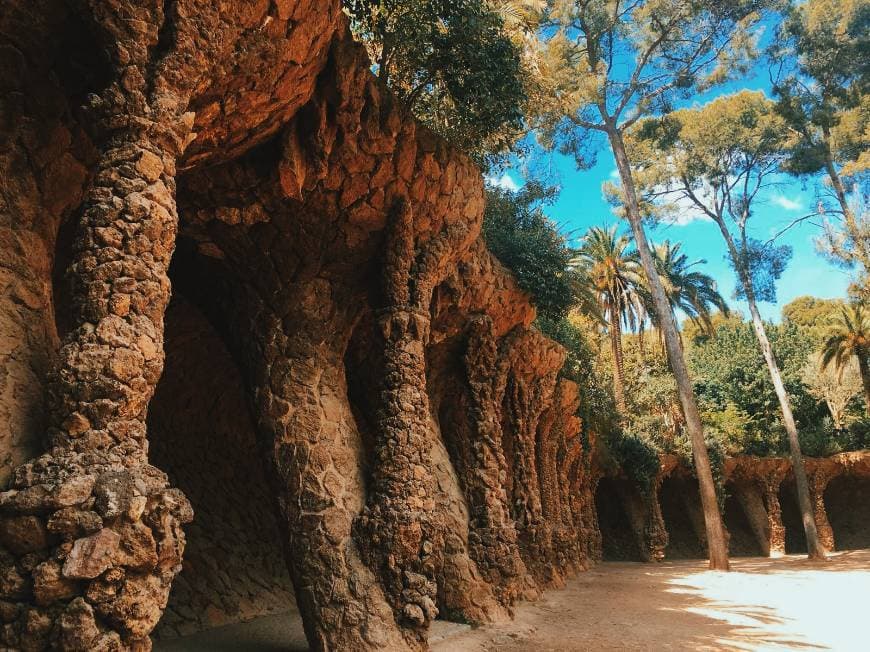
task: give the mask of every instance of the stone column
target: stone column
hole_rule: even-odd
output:
[[[706,550],[707,544],[706,530],[704,516],[698,493],[693,490],[683,491],[682,497],[684,506],[692,527],[693,531],[701,545],[702,548]]]
[[[554,552],[564,574],[588,567],[588,558],[583,541],[583,517],[580,502],[589,497],[582,494],[585,488],[583,448],[579,437],[580,421],[575,414],[580,403],[576,385],[570,381],[559,378],[554,396],[553,407],[553,425],[546,434],[552,439],[552,473],[555,497],[552,501],[552,507],[546,508],[552,513],[553,531]],[[576,495],[571,485],[577,485]],[[545,436],[543,430],[539,436]],[[579,503],[574,504],[575,497]]]
[[[491,319],[482,315],[469,323],[468,342],[464,357],[465,370],[470,390],[471,406],[468,417],[471,428],[470,436],[457,443],[463,448],[457,470],[460,475],[469,510],[469,552],[483,574],[496,588],[497,593],[503,604],[510,605],[521,595],[527,570],[518,550],[516,529],[510,515],[504,480],[506,462],[502,446],[502,432],[499,416],[501,411],[496,391],[497,358],[498,352]]]
[[[41,533],[40,539],[13,543],[10,552],[21,556],[16,566],[33,580],[33,597],[47,625],[59,618],[60,627],[43,633],[62,648],[109,644],[142,649],[150,646],[148,635],[162,614],[173,577],[178,573],[185,539],[179,525],[192,519],[191,507],[180,492],[169,488],[166,475],[147,463],[146,411],[163,367],[163,315],[169,296],[168,266],[178,225],[174,199],[174,166],[179,142],[162,125],[145,123],[112,137],[104,148],[80,218],[73,262],[68,272],[73,282],[73,328],[65,337],[49,387],[49,452],[14,471],[12,489],[0,497],[5,528]],[[32,627],[22,625],[20,640],[9,645],[37,646]]]
[[[525,379],[518,377],[512,372],[508,372],[505,384],[505,404],[507,412],[503,419],[503,423],[509,424],[509,434],[513,439],[513,460],[508,460],[513,472],[512,503],[512,515],[517,527],[519,544],[527,566],[539,583],[545,585],[554,580],[551,562],[551,531],[544,519],[536,455],[536,434],[538,421],[546,406],[536,383],[528,384]]]
[[[376,315],[382,341],[384,366],[374,436],[373,464],[368,500],[356,524],[356,537],[367,563],[379,576],[409,647],[424,649],[429,625],[438,613],[436,599],[448,596],[459,602],[443,605],[453,614],[460,614],[468,620],[485,620],[489,609],[496,607],[488,586],[477,578],[466,550],[454,548],[458,541],[452,536],[449,550],[445,545],[446,506],[438,504],[437,480],[433,475],[433,451],[439,446],[431,420],[426,373],[426,350],[430,334],[429,308],[434,287],[444,272],[444,266],[465,234],[464,228],[447,228],[420,247],[416,246],[412,211],[406,200],[401,199],[394,205],[388,229],[386,255],[383,270],[383,297],[385,305]],[[439,591],[439,581],[451,583]]]
[[[342,351],[354,319],[339,309],[328,281],[316,279],[295,287],[288,304],[294,306],[283,319],[269,313],[265,305],[248,312],[261,315],[256,321],[254,335],[260,357],[251,355],[258,420],[258,428],[272,473],[272,481],[280,510],[287,560],[309,644],[316,650],[357,650],[408,649],[377,576],[364,564],[352,535],[353,520],[363,507],[365,488],[360,462],[363,446],[348,401]],[[335,336],[322,338],[325,328]]]
[[[589,476],[588,481],[584,483],[581,489],[583,498],[581,503],[582,525],[580,529],[581,542],[586,552],[586,559],[595,562],[601,561],[603,557],[603,541],[595,505],[595,496],[600,477],[597,473]]]
[[[628,517],[642,560],[647,562],[656,561],[656,553],[651,544],[650,533],[647,528],[648,524],[652,522],[649,516],[649,503],[636,488],[624,481],[620,481],[616,483],[618,495],[623,504],[625,512]]]
[[[767,528],[769,539],[769,556],[775,558],[785,556],[785,528],[783,524],[779,499],[779,492],[782,479],[782,475],[770,475],[765,479],[762,487],[767,518]]]
[[[115,36],[129,46],[120,79],[92,106],[98,147],[96,169],[76,224],[72,263],[66,273],[71,282],[70,330],[65,336],[48,387],[48,453],[14,471],[11,490],[0,496],[5,530],[21,533],[8,540],[2,563],[8,572],[21,578],[21,589],[3,597],[38,605],[19,609],[18,623],[6,627],[4,636],[9,647],[39,648],[47,644],[70,650],[105,645],[143,650],[151,646],[148,636],[165,606],[172,580],[179,570],[185,540],[180,525],[192,518],[190,505],[180,492],[169,488],[167,476],[147,463],[146,411],[163,367],[163,315],[171,292],[167,272],[176,237],[175,162],[188,140],[193,115],[179,113],[187,102],[163,88],[160,107],[149,107],[145,96],[149,38],[155,38],[162,16],[152,15],[150,8],[124,8],[108,23],[131,32]]]
[[[660,561],[664,559],[669,538],[662,515],[659,498],[660,478],[656,478],[651,484],[650,489],[643,497],[645,512],[644,537],[646,542],[646,546],[651,561]]]
[[[707,530],[704,520],[704,511],[701,507],[701,499],[696,489],[690,489],[683,494],[683,504],[686,508],[686,512],[692,525],[692,530],[704,550],[707,551]],[[722,528],[725,533],[725,538],[726,542],[731,540],[731,534],[723,521]]]
[[[771,544],[770,521],[760,489],[753,483],[745,483],[741,482],[734,485],[735,494],[748,520],[763,555],[771,556]]]
[[[833,530],[827,516],[824,500],[824,493],[827,486],[832,477],[831,472],[823,467],[819,467],[814,471],[809,479],[810,496],[815,520],[821,544],[827,553],[835,550],[835,543]]]

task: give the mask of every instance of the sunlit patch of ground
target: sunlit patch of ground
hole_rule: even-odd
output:
[[[703,562],[681,561],[650,565],[635,563],[605,563],[569,581],[565,590],[547,592],[540,602],[517,606],[515,622],[504,626],[478,629],[451,637],[432,646],[439,652],[496,652],[592,650],[810,650],[870,651],[870,550],[835,553],[827,563],[812,563],[797,555],[776,559],[733,559],[731,573],[708,572]]]

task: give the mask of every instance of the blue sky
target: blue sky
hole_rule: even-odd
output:
[[[578,237],[589,227],[595,225],[611,225],[620,222],[603,196],[602,183],[616,179],[615,164],[606,142],[602,142],[596,165],[590,169],[577,171],[574,160],[557,154],[550,159],[550,182],[558,185],[561,191],[557,201],[544,210],[564,231]],[[765,318],[779,322],[781,307],[798,296],[809,295],[825,298],[845,297],[849,279],[848,272],[834,266],[818,253],[814,241],[821,230],[815,225],[805,221],[777,239],[777,244],[789,244],[794,249],[791,262],[777,285],[777,304],[761,303],[760,308]],[[721,293],[733,308],[742,310],[748,316],[745,304],[734,300],[733,295],[736,279],[725,258],[725,246],[717,227],[710,220],[684,218],[685,224],[661,225],[647,232],[653,241],[669,240],[682,242],[684,250],[692,260],[705,259],[704,271],[716,279]],[[771,189],[756,204],[749,230],[751,236],[766,241],[795,219],[813,211],[818,204],[821,191],[821,180],[799,180],[783,176],[782,183]],[[769,92],[767,67],[761,65],[738,83],[732,83],[684,104],[697,105],[721,95],[744,88]],[[501,178],[490,180],[504,187],[518,188],[523,182],[523,172],[517,168],[509,170]]]

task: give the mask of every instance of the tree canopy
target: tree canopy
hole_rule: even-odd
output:
[[[367,44],[378,79],[398,96],[422,122],[454,144],[483,160],[489,153],[496,152],[512,143],[522,123],[523,107],[526,98],[520,49],[506,31],[502,14],[487,0],[345,0],[345,7],[351,17],[353,32]]]

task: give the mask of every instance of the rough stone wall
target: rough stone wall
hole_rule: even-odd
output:
[[[239,6],[192,0],[173,3],[108,3],[92,0],[69,15],[61,4],[12,2],[1,33],[20,64],[3,68],[3,115],[25,117],[22,126],[4,120],[4,251],[3,407],[2,474],[11,489],[0,496],[0,637],[8,648],[143,649],[162,615],[161,635],[173,635],[292,606],[288,578],[314,649],[424,649],[428,625],[437,615],[474,622],[502,620],[516,599],[532,597],[596,558],[595,523],[576,418],[577,388],[556,378],[564,352],[530,327],[535,311],[479,239],[483,205],[482,177],[469,161],[412,120],[374,81],[362,49],[350,41],[337,2],[288,1]],[[450,383],[462,385],[462,410],[446,411]],[[71,41],[79,54],[65,62],[62,48]],[[450,357],[436,354],[450,340],[456,345]],[[287,572],[277,569],[278,549],[287,561]],[[172,286],[179,295],[166,314]]]

